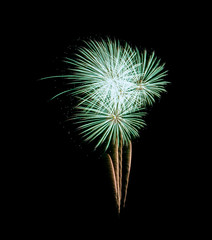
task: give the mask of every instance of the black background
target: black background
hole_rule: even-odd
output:
[[[196,19],[195,11],[184,6],[155,5],[151,6],[132,4],[123,6],[116,6],[108,4],[96,7],[92,5],[36,6],[29,8],[20,25],[24,26],[22,44],[25,50],[22,65],[27,72],[27,79],[24,103],[22,109],[24,118],[20,132],[23,137],[21,143],[22,159],[17,165],[21,168],[18,194],[21,204],[17,206],[20,211],[20,215],[24,220],[22,225],[23,231],[27,231],[31,236],[43,234],[47,236],[76,236],[81,237],[84,233],[87,237],[98,236],[100,240],[108,234],[111,238],[119,234],[120,238],[126,236],[155,236],[180,236],[186,230],[187,234],[197,231],[196,224],[198,213],[196,206],[198,182],[197,162],[191,156],[194,150],[191,141],[193,129],[189,116],[192,111],[192,103],[187,91],[194,82],[190,73],[193,67],[189,63],[193,56],[193,48],[191,42],[195,35]],[[93,145],[84,143],[77,134],[73,126],[64,122],[69,112],[66,98],[49,102],[50,98],[65,88],[61,82],[51,80],[37,81],[42,77],[57,74],[64,68],[62,61],[63,57],[76,48],[84,40],[106,36],[127,41],[131,44],[154,51],[165,63],[169,73],[166,79],[170,82],[166,92],[148,112],[146,119],[147,127],[140,132],[140,138],[133,141],[132,166],[126,207],[122,213],[120,219],[116,217],[106,172],[100,150],[93,151]]]

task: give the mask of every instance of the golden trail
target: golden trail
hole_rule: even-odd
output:
[[[127,192],[129,181],[130,172],[131,166],[132,150],[132,144],[130,141],[129,145],[123,148],[123,174],[123,180],[122,185],[123,183],[122,196],[122,207],[124,208],[125,206],[127,194]]]

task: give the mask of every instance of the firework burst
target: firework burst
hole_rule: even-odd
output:
[[[99,99],[94,101],[95,105],[92,101],[90,102],[91,99],[87,100],[82,100],[82,103],[77,107],[77,111],[74,117],[70,118],[74,121],[79,125],[79,128],[86,141],[92,141],[98,138],[97,147],[106,141],[106,151],[112,141],[114,144],[117,139],[119,145],[121,137],[123,144],[128,145],[132,137],[138,137],[139,135],[138,130],[145,125],[144,121],[141,117],[145,115],[145,112],[132,110],[131,108],[127,108],[126,105],[121,104],[113,105],[108,101],[105,102],[99,95]]]
[[[133,87],[133,85],[129,80],[132,76],[132,68],[133,60],[135,53],[127,43],[126,43],[124,47],[121,46],[119,41],[112,41],[108,39],[108,41],[100,41],[102,42],[92,41],[86,43],[86,47],[79,49],[79,53],[75,55],[78,58],[74,60],[68,58],[65,60],[68,64],[72,64],[74,67],[74,74],[68,77],[73,79],[72,83],[77,84],[77,87],[74,88],[72,94],[78,96],[82,96],[87,99],[92,98],[92,101],[98,100],[101,95],[103,101],[114,103],[120,103],[121,99],[129,97],[129,89]]]
[[[168,71],[164,71],[164,66],[165,64],[160,65],[161,60],[156,57],[154,51],[149,57],[146,50],[142,53],[141,54],[137,48],[136,52],[134,68],[135,73],[134,76],[133,81],[135,85],[135,102],[140,106],[152,105],[155,101],[155,97],[160,98],[161,94],[161,93],[166,92],[165,87],[168,83],[168,82],[163,80],[163,79],[167,74]]]
[[[165,88],[168,82],[162,79],[168,74],[164,70],[164,66],[156,56],[154,52],[148,56],[146,49],[141,52],[137,48],[133,49],[128,43],[122,44],[117,40],[112,41],[109,39],[98,41],[92,41],[87,42],[85,47],[80,48],[74,59],[66,58],[65,62],[72,67],[70,74],[58,77],[63,77],[69,80],[70,88],[54,96],[53,99],[63,94],[70,94],[78,100],[75,115],[69,118],[79,125],[78,129],[86,141],[96,141],[96,148],[105,143],[105,159],[108,163],[108,167],[113,185],[113,190],[119,213],[120,207],[125,205],[128,184],[131,165],[132,147],[131,139],[139,136],[139,131],[145,124],[143,117],[145,114],[145,107],[154,103],[155,99],[160,97],[162,93],[166,91]]]

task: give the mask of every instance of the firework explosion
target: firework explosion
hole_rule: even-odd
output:
[[[156,57],[154,52],[149,55],[145,49],[142,53],[138,48],[133,49],[127,42],[123,46],[118,40],[112,41],[109,39],[106,40],[86,42],[86,46],[79,49],[75,59],[66,58],[65,62],[71,66],[71,74],[62,76],[70,81],[71,87],[67,90],[56,95],[52,99],[63,94],[70,94],[78,100],[75,115],[69,118],[79,125],[80,133],[86,141],[96,141],[96,148],[104,143],[105,147],[105,153],[103,157],[108,164],[107,164],[113,186],[115,199],[118,210],[125,205],[131,164],[132,148],[131,140],[139,135],[139,130],[146,124],[142,118],[145,114],[145,109],[147,105],[152,105],[156,99],[160,97],[162,93],[166,91],[165,88],[168,82],[162,79],[168,74],[164,69],[164,64],[160,64],[160,60]]]

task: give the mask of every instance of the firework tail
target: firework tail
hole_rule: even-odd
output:
[[[115,173],[116,181],[117,194],[116,197],[118,205],[119,213],[120,211],[120,200],[121,202],[120,193],[120,182],[119,173],[120,175],[119,168],[119,160],[118,147],[118,143],[117,138],[114,144],[113,142],[111,145],[111,156],[110,154],[113,164]]]
[[[131,165],[132,150],[132,146],[131,141],[127,146],[123,146],[122,142],[122,138],[118,145],[118,141],[111,145],[110,152],[110,154],[107,154],[106,160],[109,167],[109,174],[112,181],[114,196],[116,204],[118,210],[118,214],[120,214],[120,210],[125,207],[128,186],[130,173]]]
[[[120,199],[119,205],[121,205],[122,191],[122,144],[123,146],[122,141],[122,137],[121,137],[118,148],[118,152],[119,166],[119,201]]]
[[[124,147],[123,150],[123,170],[122,175],[123,173],[123,180],[122,185],[123,183],[122,194],[122,198],[121,207],[124,208],[126,203],[127,192],[129,180],[131,166],[132,150],[132,144],[130,141],[129,145]]]
[[[118,210],[119,213],[120,211],[120,202],[118,200],[117,194],[118,196],[117,185],[116,176],[114,167],[113,162],[110,155],[108,154],[104,154],[104,157],[107,169],[108,169],[108,176],[112,185],[112,190],[116,206]]]

